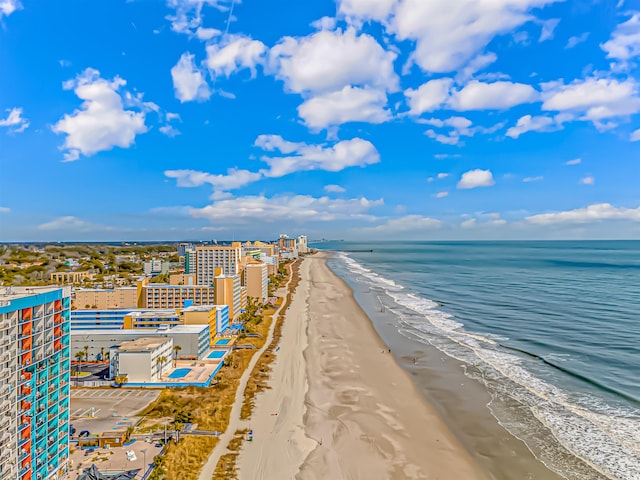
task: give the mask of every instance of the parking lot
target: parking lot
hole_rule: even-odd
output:
[[[77,433],[87,429],[91,434],[115,430],[125,430],[130,426],[135,425],[139,419],[136,415],[159,396],[161,390],[153,390],[114,388],[112,389],[71,389],[71,422]]]

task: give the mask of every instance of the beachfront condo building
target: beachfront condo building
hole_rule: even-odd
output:
[[[241,257],[241,242],[234,242],[230,245],[215,245],[196,247],[196,279],[198,285],[212,285],[214,277],[219,274],[226,275],[236,275],[239,273]]]
[[[229,305],[229,318],[233,321],[246,307],[246,288],[241,286],[241,275],[219,275],[214,278],[215,301],[214,304],[219,305]]]
[[[80,309],[84,308],[103,309],[132,308],[138,307],[138,291],[136,287],[120,287],[113,289],[76,289],[74,293],[74,298],[73,303],[74,307]]]
[[[307,237],[304,235],[299,235],[297,239],[297,249],[299,254],[304,254],[308,253]]]
[[[65,475],[68,468],[69,446],[69,404],[70,356],[69,333],[70,287],[11,287],[0,290],[0,478],[10,480],[57,479]]]
[[[173,285],[169,284],[149,283],[146,279],[138,283],[139,295],[138,308],[171,309],[181,308],[189,301],[194,305],[209,305],[216,304],[214,292],[214,287],[210,285]]]
[[[267,264],[259,262],[261,263],[248,263],[244,269],[244,277],[247,294],[247,297],[252,298],[262,303],[268,298],[268,268]]]

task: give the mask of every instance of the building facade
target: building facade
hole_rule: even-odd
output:
[[[297,245],[298,253],[303,255],[308,253],[307,237],[304,235],[299,235],[297,241]]]
[[[242,288],[240,275],[229,276],[221,275],[214,278],[215,302],[212,304],[221,305],[229,305],[229,318],[232,320],[236,318],[246,306],[246,289],[244,295],[245,301],[243,302]]]
[[[138,305],[138,292],[136,287],[122,287],[113,289],[76,289],[74,295],[74,308],[97,309],[136,308]]]
[[[268,296],[268,266],[264,263],[250,263],[245,266],[244,272],[247,297],[252,298],[260,302],[264,302]]]
[[[220,273],[223,275],[237,275],[239,272],[242,251],[241,242],[234,242],[229,246],[216,245],[196,247],[196,277],[198,285],[212,285],[214,277]],[[221,270],[216,272],[217,268]]]
[[[170,370],[172,365],[173,345],[173,341],[171,338],[162,337],[158,338],[141,338],[121,343],[117,349],[117,353],[111,360],[111,369],[117,375],[126,375],[129,382],[155,382],[160,380],[162,376]]]
[[[37,288],[14,287],[0,290],[0,478],[8,480],[57,479],[63,477],[68,470],[69,446],[70,355],[69,332],[70,288],[41,287]]]
[[[214,287],[207,285],[183,285],[155,284],[144,282],[139,282],[140,296],[139,308],[168,309],[173,309],[182,308],[186,301],[191,301],[193,305],[210,305],[215,303]]]
[[[85,271],[78,272],[76,271],[72,271],[68,272],[56,272],[50,273],[50,281],[59,284],[63,284],[80,283],[86,279],[89,279],[93,277],[93,274]]]

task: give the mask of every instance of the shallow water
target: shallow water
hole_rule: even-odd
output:
[[[519,438],[549,467],[569,479],[611,478],[640,479],[640,301],[640,242],[462,242],[350,243],[314,245],[333,250],[373,250],[373,253],[348,252],[335,255],[329,265],[355,288],[371,298],[362,307],[384,309],[393,315],[395,331],[409,341],[430,345],[467,366],[467,375],[485,384],[493,400],[487,407],[503,426]]]

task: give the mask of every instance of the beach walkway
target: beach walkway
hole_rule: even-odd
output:
[[[245,389],[255,365],[261,356],[271,343],[275,328],[277,316],[279,316],[283,307],[286,305],[286,292],[288,292],[293,276],[291,274],[284,288],[285,294],[285,300],[273,315],[273,320],[270,326],[266,341],[262,348],[257,351],[252,357],[246,369],[241,378],[236,392],[235,399],[230,415],[229,423],[226,430],[219,438],[219,440],[202,469],[199,476],[199,480],[210,480],[214,477],[215,470],[221,456],[229,452],[227,448],[237,429],[242,428],[240,417],[244,396]]]

